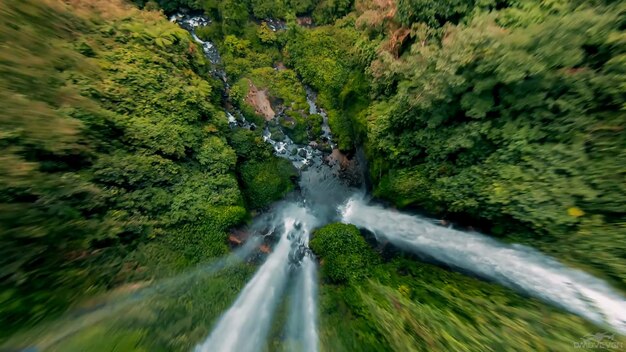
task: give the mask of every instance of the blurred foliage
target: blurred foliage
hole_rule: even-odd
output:
[[[74,334],[63,335],[66,328],[72,324],[58,323],[43,334],[44,337],[37,346],[47,346],[46,351],[70,352],[77,351],[94,351],[98,352],[127,351],[189,351],[209,334],[212,326],[219,317],[232,303],[254,271],[256,266],[245,264],[238,264],[211,275],[196,275],[191,279],[172,284],[163,285],[155,294],[146,294],[144,298],[122,308],[116,309],[116,313],[109,319],[104,319],[90,323],[92,319],[88,312],[82,319],[83,327]],[[65,337],[53,343],[47,342],[45,336],[60,336]]]
[[[515,234],[522,227],[541,237],[539,246],[564,258],[593,268],[623,285],[626,281],[626,232],[624,196],[626,192],[626,135],[624,131],[625,46],[623,24],[624,7],[617,5],[578,6],[576,2],[561,2],[558,7],[520,2],[532,20],[519,12],[520,8],[515,6],[488,13],[479,11],[464,25],[445,24],[440,30],[415,25],[410,28],[409,46],[396,57],[389,50],[381,50],[369,69],[379,97],[368,113],[368,145],[376,195],[390,199],[399,206],[416,205],[434,213],[466,214],[475,219],[487,220],[496,234]]]
[[[335,20],[347,14],[352,8],[353,0],[246,0],[242,1],[230,0],[197,0],[197,3],[210,14],[212,14],[222,20],[226,19],[230,20],[236,12],[237,17],[243,19],[243,14],[249,14],[258,19],[285,19],[291,15],[311,15],[316,22],[322,24],[332,23]],[[246,23],[244,19],[242,23]]]
[[[196,10],[203,10],[214,19],[218,21],[221,28],[226,34],[241,34],[240,30],[248,21],[249,16],[259,19],[285,19],[291,16],[311,16],[316,23],[323,24],[329,24],[349,13],[353,8],[354,0],[131,0],[141,8],[150,9],[160,8],[167,13],[172,13],[182,8]]]
[[[238,168],[238,153],[227,142],[228,129],[226,115],[212,104],[220,95],[206,78],[210,69],[200,49],[184,30],[169,22],[158,12],[140,11],[121,1],[62,2],[57,0],[35,1],[8,1],[0,7],[0,40],[12,49],[0,53],[0,143],[2,161],[0,165],[0,321],[4,337],[17,329],[60,313],[78,299],[132,280],[158,274],[145,268],[164,256],[171,259],[159,275],[165,275],[227,252],[226,230],[247,218],[245,204],[263,207],[292,188],[291,174],[275,177],[268,175],[269,170],[286,170],[270,153],[255,165],[264,172],[249,166]],[[246,170],[242,183],[248,187],[262,186],[258,201],[252,191],[240,192],[237,173]],[[133,253],[147,249],[159,254],[154,257]]]
[[[330,224],[317,231],[311,242],[311,247],[319,257],[323,284],[320,291],[320,338],[322,351],[553,351],[573,350],[573,342],[597,329],[580,318],[557,310],[539,301],[521,296],[508,289],[399,255],[394,256],[385,262],[367,244],[353,225]]]

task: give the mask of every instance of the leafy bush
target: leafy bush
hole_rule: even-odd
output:
[[[256,209],[266,207],[275,201],[281,198],[293,189],[294,185],[293,181],[297,176],[296,170],[288,160],[275,158],[263,161],[258,160],[244,162],[240,168],[240,173],[242,181],[243,191],[250,208]]]
[[[349,225],[338,223],[333,223],[325,226],[315,231],[310,242],[310,247],[320,258],[322,265],[322,271],[324,276],[334,283],[342,283],[356,281],[362,279],[367,275],[369,267],[377,262],[377,257],[361,235],[358,229],[353,225]]]
[[[359,35],[350,25],[345,27],[333,26],[326,26],[303,32],[296,31],[289,40],[285,50],[287,61],[302,78],[303,82],[311,86],[319,92],[318,104],[325,109],[329,117],[329,124],[341,150],[348,151],[354,149],[356,144],[360,142],[365,132],[363,127],[358,127],[364,122],[359,122],[359,117],[368,104],[369,87],[364,75],[359,72],[363,69],[356,54],[345,43],[354,43],[359,39]]]
[[[346,281],[340,285],[324,283],[320,289],[320,341],[322,348],[337,351],[393,351],[406,349],[418,351],[481,350],[497,349],[504,350],[511,347],[517,350],[534,351],[555,348],[566,350],[570,348],[571,342],[598,329],[580,318],[553,308],[542,302],[522,296],[506,288],[407,258],[397,257],[386,263],[370,261],[371,265],[366,266],[366,279]],[[325,270],[327,257],[322,257],[322,279],[331,280]]]

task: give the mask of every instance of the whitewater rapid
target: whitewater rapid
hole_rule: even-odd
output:
[[[375,234],[377,240],[386,240],[400,248],[462,270],[469,271],[477,275],[547,301],[599,324],[607,324],[622,334],[626,334],[626,299],[601,280],[581,271],[570,268],[527,246],[506,244],[478,233],[465,232],[436,225],[433,221],[418,216],[405,214],[376,205],[370,205],[361,197],[353,197],[341,208],[342,222],[349,223],[368,230]]]

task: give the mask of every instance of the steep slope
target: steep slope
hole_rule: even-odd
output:
[[[8,0],[0,4],[0,112],[0,268],[0,325],[12,328],[3,330],[3,335],[63,311],[78,299],[129,281],[163,275],[228,252],[226,229],[243,221],[247,214],[245,203],[253,205],[254,199],[244,199],[239,188],[235,165],[243,160],[227,142],[228,127],[226,115],[218,108],[221,85],[210,78],[209,67],[200,48],[183,29],[167,21],[161,12],[140,11],[125,1]],[[277,178],[259,203],[262,207],[291,189],[289,174]],[[276,161],[261,143],[257,153],[257,169],[276,168]],[[237,148],[258,148],[257,135],[235,137]]]

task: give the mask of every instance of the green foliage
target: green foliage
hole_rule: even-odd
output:
[[[308,110],[308,105],[306,99],[306,93],[304,87],[293,70],[287,69],[276,70],[270,67],[261,67],[250,72],[249,79],[259,88],[268,88],[271,98],[277,100],[289,110],[301,111]]]
[[[245,129],[234,129],[229,136],[229,143],[234,149],[240,161],[253,160],[266,160],[272,158],[273,154],[273,150],[270,144],[264,142],[261,134]]]
[[[206,26],[202,26],[196,27],[194,31],[198,37],[202,40],[207,41],[217,42],[223,40],[223,35],[221,25],[212,23]]]
[[[149,286],[146,291],[137,291],[143,298],[121,308],[115,308],[115,303],[109,308],[116,313],[105,319],[93,319],[93,315],[87,314],[80,323],[82,328],[74,334],[67,335],[67,329],[71,329],[72,323],[77,324],[75,319],[66,324],[59,322],[47,334],[53,341],[59,336],[65,336],[44,350],[63,352],[70,351],[188,351],[194,348],[196,344],[208,335],[212,326],[219,317],[231,304],[254,272],[255,266],[247,264],[237,264],[222,270],[216,274],[203,273],[203,267],[196,268],[193,275],[187,275],[185,279],[175,278],[164,280],[156,293]],[[49,345],[46,339],[35,335],[25,335],[29,342],[41,341],[39,345]]]
[[[0,53],[0,146],[2,158],[0,169],[0,267],[0,325],[10,327],[2,331],[3,336],[64,311],[69,304],[87,295],[116,286],[139,275],[128,268],[137,268],[140,264],[129,258],[148,241],[167,246],[172,265],[178,268],[226,253],[226,228],[241,222],[246,214],[235,174],[237,157],[223,135],[228,129],[225,116],[212,105],[215,89],[202,77],[209,71],[202,52],[185,31],[170,23],[159,12],[142,12],[120,2],[96,1],[86,11],[80,4],[68,5],[61,0],[33,1],[4,1],[0,23],[0,39],[14,49]]]
[[[139,0],[134,0],[132,1],[141,7],[144,7],[149,10],[153,10],[154,4],[155,2],[159,5],[161,9],[167,13],[174,12],[182,8],[193,9],[199,9],[203,8],[200,6],[204,0]]]
[[[351,10],[354,0],[320,0],[316,6],[313,12],[313,18],[316,23],[323,24],[328,24],[333,22],[337,19],[347,14]]]
[[[228,229],[243,222],[247,216],[247,210],[241,206],[213,206],[203,212],[207,219],[202,219],[182,225],[170,231],[167,236],[158,239],[157,244],[176,254],[173,259],[175,263],[168,265],[178,270],[181,270],[200,263],[206,262],[207,260],[227,254],[229,249],[226,243]],[[156,257],[149,260],[157,262],[162,259]]]
[[[288,61],[302,78],[303,82],[311,86],[319,92],[318,102],[326,111],[329,117],[329,124],[342,150],[352,150],[361,139],[365,127],[356,127],[365,124],[358,121],[360,113],[366,108],[369,102],[368,96],[369,86],[364,76],[359,71],[361,69],[357,53],[351,50],[345,43],[355,43],[359,38],[359,34],[352,27],[327,26],[317,28],[309,31],[296,33],[289,41],[285,49],[285,53]]]
[[[347,81],[351,73],[353,58],[346,43],[354,43],[359,35],[352,29],[324,26],[309,31],[301,32],[288,42],[285,51],[288,61],[302,77],[304,83],[310,85],[322,94],[327,94],[330,102],[335,103],[343,86]]]
[[[284,18],[287,10],[286,5],[287,5],[285,0],[250,0],[250,5],[252,13],[256,18],[264,19],[267,18]]]
[[[315,231],[310,244],[311,249],[320,257],[322,265],[322,271],[324,276],[334,283],[357,282],[365,277],[369,267],[377,263],[377,257],[372,253],[371,249],[360,234],[359,230],[353,225],[349,225],[338,223],[333,223],[325,226]]]
[[[323,117],[318,114],[312,114],[307,117],[306,122],[309,136],[309,140],[318,140],[323,133],[322,129],[323,121]]]
[[[204,167],[206,172],[218,174],[222,174],[234,169],[237,159],[234,151],[231,147],[227,145],[224,139],[214,136],[213,136],[206,139],[200,147],[196,158],[200,164]]]
[[[447,22],[458,23],[460,19],[469,14],[473,9],[476,1],[458,0],[398,0],[396,17],[402,25],[409,26],[416,22],[424,22],[431,26],[440,26]],[[486,3],[490,3],[490,5],[495,5],[496,1],[487,0]],[[480,1],[480,3],[485,3],[485,1]]]
[[[231,90],[231,98],[241,110],[244,115],[258,125],[265,125],[265,117],[256,112],[258,102],[255,97],[250,96],[251,90],[265,92],[265,96],[257,98],[262,99],[266,98],[275,110],[282,109],[285,115],[280,118],[280,123],[288,136],[298,144],[305,144],[310,140],[316,139],[321,133],[321,116],[306,117],[305,113],[308,109],[308,104],[306,100],[306,91],[293,70],[287,69],[275,69],[271,67],[260,67],[252,70],[237,82]]]
[[[253,70],[257,68],[267,67],[271,67],[278,57],[278,52],[260,46],[260,42],[257,36],[256,27],[252,26],[250,27],[252,34],[245,37],[238,37],[234,35],[227,35],[224,39],[220,46],[222,57],[225,64],[226,73],[233,79],[238,79],[248,74]]]
[[[511,348],[522,351],[533,351],[554,349],[565,350],[571,349],[572,341],[595,330],[580,318],[548,308],[542,303],[522,297],[487,284],[474,282],[465,278],[456,281],[456,276],[424,265],[414,265],[410,262],[400,261],[387,266],[392,278],[385,284],[371,281],[358,291],[364,306],[391,350],[406,349],[417,351],[441,351],[505,350]]]
[[[209,0],[204,2],[203,7],[205,11],[215,16],[220,20],[221,30],[225,35],[232,34],[241,34],[243,29],[247,23],[249,14],[246,2],[235,0]]]
[[[238,174],[246,203],[250,209],[264,208],[281,198],[293,189],[297,173],[292,164],[287,160],[279,158],[273,155],[273,149],[269,144],[264,142],[260,130],[252,131],[241,129],[236,129],[229,135],[229,142],[234,148],[238,158]]]
[[[515,234],[515,228],[528,228],[543,239],[537,242],[543,249],[602,273],[622,285],[626,282],[626,267],[621,259],[626,254],[626,233],[623,220],[626,168],[623,150],[626,144],[622,128],[624,97],[618,90],[624,83],[623,31],[615,9],[609,6],[577,7],[569,3],[549,11],[526,3],[531,8],[532,20],[522,16],[518,8],[507,8],[491,14],[478,14],[466,25],[445,25],[442,32],[414,31],[417,40],[403,56],[394,58],[383,52],[371,66],[375,86],[394,87],[388,96],[382,95],[368,113],[368,144],[376,195],[390,199],[399,206],[418,205],[432,212],[462,213],[492,223],[494,232]],[[505,23],[512,27],[504,28],[496,23]],[[564,245],[551,248],[555,241]]]
[[[264,22],[258,27],[257,32],[257,36],[262,44],[270,45],[274,44],[277,40],[278,37],[276,33],[268,26],[266,22]]]
[[[282,126],[282,130],[297,144],[307,144],[309,140],[307,122],[307,118],[302,114],[298,112],[289,112],[283,117],[281,117],[280,125]]]
[[[254,209],[260,208],[264,208],[293,190],[294,184],[293,180],[297,177],[296,171],[291,163],[285,159],[274,158],[264,161],[248,161],[243,163],[240,169],[243,191],[249,206]]]
[[[309,13],[319,1],[315,0],[289,0],[288,2],[290,11],[297,15],[301,15]]]

